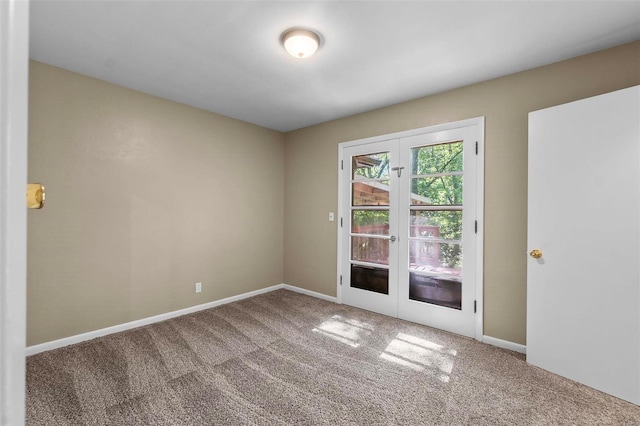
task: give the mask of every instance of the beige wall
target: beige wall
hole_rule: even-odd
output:
[[[337,212],[337,155],[340,142],[480,116],[486,116],[485,201],[485,335],[525,344],[527,112],[640,84],[640,41],[601,52],[285,134],[192,108],[33,61],[30,70],[29,180],[47,185],[46,209],[29,212],[28,267],[28,346],[228,297],[282,282],[335,296],[337,223],[326,220],[328,211]],[[203,293],[194,294],[194,282],[203,281]]]
[[[288,133],[285,140],[285,200],[284,279],[286,283],[330,295],[336,295],[337,222],[327,222],[328,211],[337,212],[337,171],[338,143],[378,135],[481,116],[485,117],[485,151],[484,334],[525,345],[526,317],[526,288],[527,154],[527,114],[532,111],[640,84],[640,41],[615,48],[516,74]]]
[[[232,296],[283,282],[283,180],[284,170],[283,134],[217,115],[36,62],[30,62],[29,181],[46,184],[48,202],[43,210],[28,211],[28,346]],[[194,294],[194,283],[203,282],[203,292]]]

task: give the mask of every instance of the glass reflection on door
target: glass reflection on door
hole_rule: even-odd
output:
[[[409,211],[409,299],[460,310],[462,306],[462,243],[463,187],[463,141],[456,141],[447,143],[411,148],[411,197]]]
[[[351,179],[350,238],[351,242],[350,259],[351,266],[350,286],[356,288],[389,295],[389,151],[352,157]]]

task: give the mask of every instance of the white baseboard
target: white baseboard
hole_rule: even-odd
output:
[[[284,288],[284,284],[279,284],[219,300],[150,317],[117,325],[48,342],[32,346],[26,347],[26,356],[33,355],[42,352],[78,343],[99,337],[135,328],[192,313],[226,304],[276,290]]]
[[[526,354],[526,346],[524,345],[500,339],[484,335],[481,342],[488,344],[520,353]]]
[[[111,334],[124,331],[196,312],[230,303],[280,289],[285,289],[335,303],[337,303],[337,298],[320,293],[287,284],[278,284],[272,286],[234,296],[154,316],[109,327],[60,339],[32,346],[27,347],[25,353],[28,356],[74,344]],[[482,341],[487,344],[521,353],[526,353],[526,346],[488,336],[483,336]]]
[[[158,315],[105,328],[64,338],[36,345],[30,346],[26,348],[25,355],[28,356],[82,342],[107,335],[124,331],[181,316],[248,298],[280,289],[285,289],[314,297],[333,302],[336,302],[336,298],[312,291],[286,284],[278,284],[269,287],[218,300]]]
[[[337,298],[313,291],[293,286],[286,284],[282,284],[283,288],[292,291],[296,292],[317,298],[332,302],[337,303]]]

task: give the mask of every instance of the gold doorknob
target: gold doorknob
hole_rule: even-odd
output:
[[[28,184],[26,196],[27,200],[27,207],[31,209],[40,209],[44,206],[45,198],[45,190],[44,186],[38,183]]]
[[[532,257],[536,259],[538,259],[542,257],[542,251],[538,250],[539,249],[534,249],[528,254]]]

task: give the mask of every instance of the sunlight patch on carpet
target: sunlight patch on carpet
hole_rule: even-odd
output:
[[[372,325],[353,319],[346,318],[339,315],[335,315],[330,319],[325,321],[318,327],[313,329],[312,331],[318,333],[355,348],[359,347],[363,338],[371,334],[374,329]]]
[[[380,358],[412,369],[416,371],[422,371],[428,368],[432,369],[438,372],[438,378],[443,382],[447,383],[454,364],[454,359],[457,354],[456,350],[446,349],[443,346],[427,340],[403,333],[398,333],[385,349]]]

